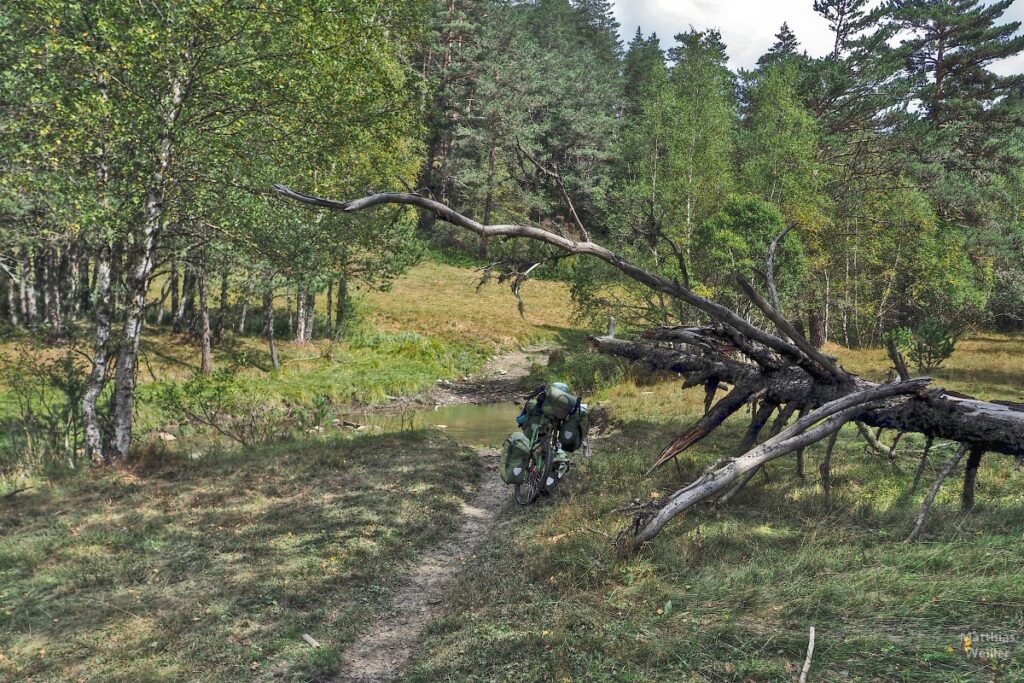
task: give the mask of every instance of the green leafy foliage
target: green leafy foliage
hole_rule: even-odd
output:
[[[893,341],[898,349],[904,351],[920,372],[924,373],[937,369],[952,355],[956,348],[957,339],[954,332],[937,317],[927,317],[912,329],[903,327],[891,331],[886,334],[886,339]]]
[[[82,435],[81,402],[85,376],[79,359],[73,348],[51,356],[43,355],[38,347],[25,345],[14,348],[11,353],[0,355],[0,470],[0,477],[67,466],[74,468],[79,464]]]
[[[169,383],[159,388],[156,397],[157,405],[171,417],[199,428],[208,429],[243,446],[265,443],[284,436],[290,428],[292,416],[286,408],[266,395],[252,393],[238,379],[236,370],[230,369],[219,369],[210,374],[198,373],[183,383]]]

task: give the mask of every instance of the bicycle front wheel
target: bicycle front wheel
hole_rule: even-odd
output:
[[[553,435],[546,436],[535,446],[532,465],[522,483],[514,485],[515,497],[518,504],[525,506],[534,503],[545,489],[545,483],[551,472],[554,450]]]

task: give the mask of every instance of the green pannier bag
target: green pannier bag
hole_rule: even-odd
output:
[[[522,427],[523,431],[527,436],[534,437],[537,430],[543,423],[545,419],[544,415],[540,407],[540,402],[536,399],[532,399],[525,404],[523,411],[523,418]]]
[[[569,470],[570,459],[567,454],[562,448],[553,453],[552,464],[546,480],[544,483],[545,488],[550,491],[555,487]]]
[[[525,478],[530,452],[530,439],[519,430],[509,435],[505,442],[501,456],[499,469],[501,478],[506,484],[520,484]]]
[[[579,409],[570,414],[563,422],[559,436],[559,440],[563,449],[568,452],[573,452],[582,446],[583,442],[586,438],[589,427],[589,417],[588,406],[585,404],[580,404]]]
[[[578,401],[577,397],[570,393],[568,386],[563,383],[554,383],[546,388],[544,400],[542,406],[542,410],[545,415],[559,420],[563,420],[567,417],[575,410]]]

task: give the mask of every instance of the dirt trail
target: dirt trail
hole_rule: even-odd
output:
[[[439,380],[435,386],[421,394],[409,397],[397,397],[382,405],[367,405],[348,411],[348,415],[354,416],[371,413],[395,413],[424,407],[469,404],[497,403],[521,399],[525,392],[522,383],[534,363],[546,364],[550,348],[538,346],[499,355],[490,359],[479,373],[456,380]]]
[[[495,471],[498,452],[493,449],[481,449],[486,464],[477,491],[463,506],[461,521],[451,538],[425,554],[404,580],[402,587],[394,596],[390,606],[378,615],[370,627],[349,646],[342,657],[339,673],[332,679],[333,683],[380,683],[393,680],[401,675],[420,640],[425,626],[439,614],[443,597],[456,576],[461,572],[475,550],[488,535],[495,519],[503,507],[511,501],[511,497]]]

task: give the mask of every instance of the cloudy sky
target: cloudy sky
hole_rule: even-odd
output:
[[[673,36],[692,26],[697,29],[719,28],[729,52],[732,68],[752,67],[774,41],[773,37],[783,22],[787,21],[807,51],[814,56],[824,55],[832,47],[826,22],[812,11],[812,0],[616,0],[614,4],[624,42],[629,42],[639,25],[645,34],[656,32],[665,47],[671,45]],[[1024,54],[993,66],[998,73],[1018,73],[1024,71]],[[1004,15],[1004,19],[1024,21],[1024,0],[1016,0]]]

